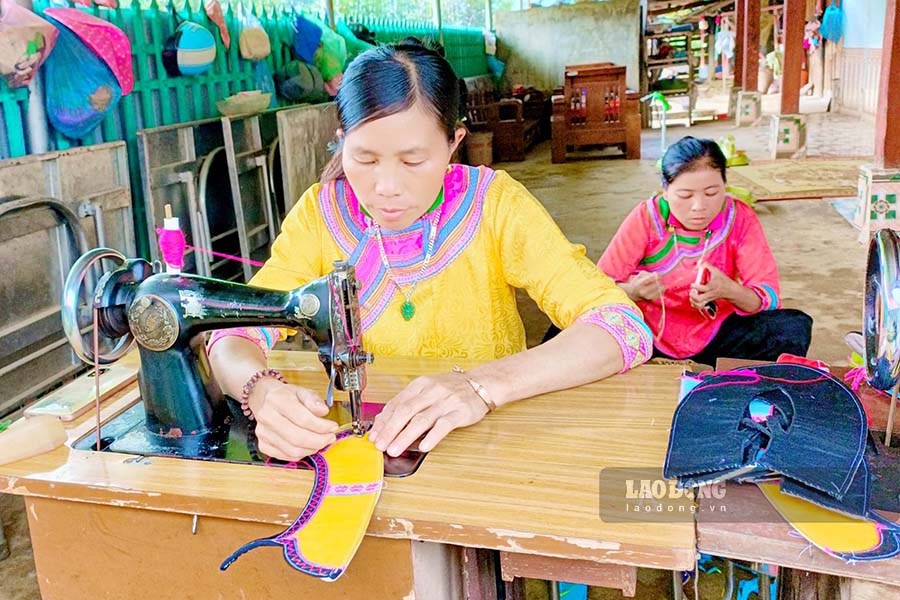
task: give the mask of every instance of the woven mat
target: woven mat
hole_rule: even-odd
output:
[[[728,168],[728,184],[747,188],[752,192],[758,201],[766,201],[811,198],[829,198],[855,196],[860,166],[872,161],[861,159],[820,159],[754,161],[752,165]]]

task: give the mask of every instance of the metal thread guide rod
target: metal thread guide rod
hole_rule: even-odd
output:
[[[101,451],[101,403],[99,353],[98,320],[98,308],[92,305],[93,324],[93,365],[95,389],[96,429],[96,447],[97,451]]]

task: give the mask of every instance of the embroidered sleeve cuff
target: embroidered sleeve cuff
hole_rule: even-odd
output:
[[[777,309],[779,306],[779,299],[773,288],[767,285],[753,285],[748,287],[757,294],[761,301],[761,305],[757,312],[773,310]],[[744,316],[753,313],[747,313],[738,309],[735,306],[737,314]]]
[[[258,346],[266,357],[280,337],[276,328],[262,327],[240,327],[214,331],[207,344],[207,354],[210,352],[214,344],[225,337],[234,336],[243,338],[249,340]]]
[[[645,362],[652,356],[653,348],[652,334],[649,328],[635,308],[626,304],[615,304],[596,308],[582,315],[577,321],[590,323],[601,327],[611,335],[618,343],[622,352],[624,361],[624,367],[622,373]]]

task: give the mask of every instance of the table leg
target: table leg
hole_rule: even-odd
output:
[[[683,600],[684,596],[682,582],[682,571],[672,571],[673,581],[673,600]]]
[[[4,560],[9,557],[10,553],[9,547],[3,531],[2,523],[0,523],[0,561]]]

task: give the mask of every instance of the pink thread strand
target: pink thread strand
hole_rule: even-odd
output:
[[[190,245],[186,245],[186,248],[199,252],[215,256],[232,260],[238,262],[260,267],[264,266],[263,262],[218,252],[196,247]]]
[[[703,386],[704,390],[733,385],[754,385],[762,380],[781,383],[792,384],[813,384],[828,380],[825,376],[813,379],[805,380],[792,380],[762,375],[756,372],[751,372],[736,370],[731,371],[715,372],[716,371],[701,373],[701,378],[709,375],[718,376],[729,376],[746,378],[748,381],[738,381],[714,383]]]
[[[187,244],[182,230],[168,230],[157,227],[158,241],[163,261],[167,264],[180,269],[183,267],[183,259],[186,248],[187,249],[254,266],[260,267],[265,266],[263,262],[192,246]]]

